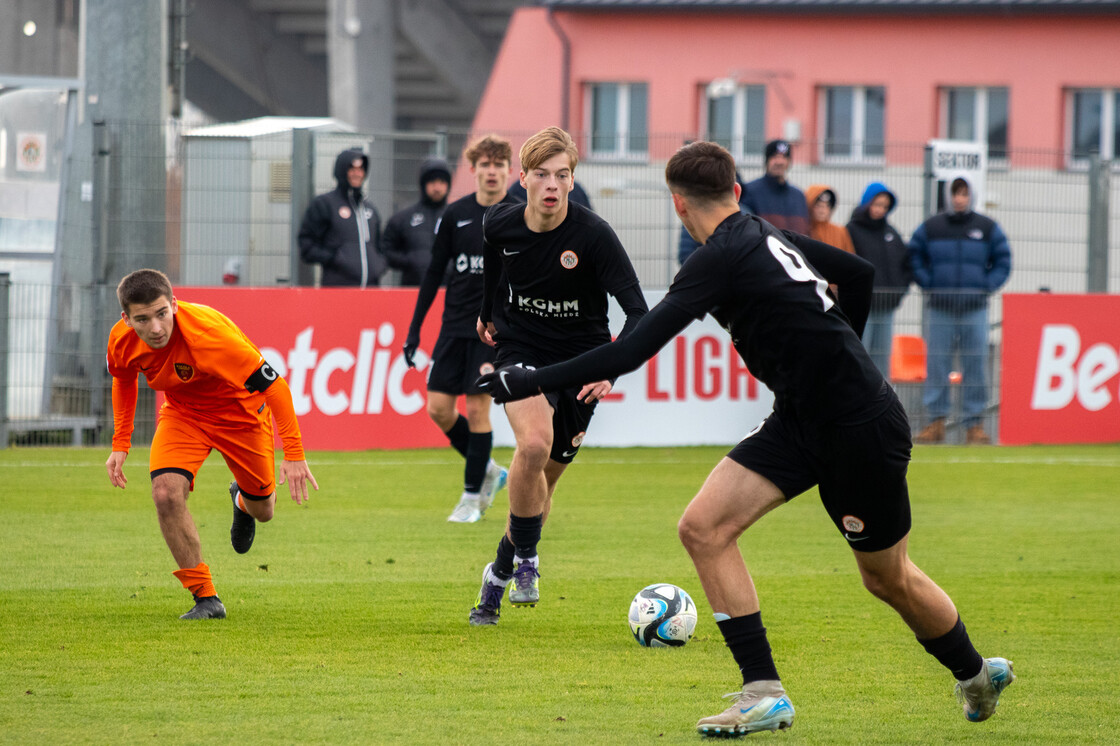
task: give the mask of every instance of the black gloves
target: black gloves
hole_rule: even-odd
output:
[[[419,333],[410,330],[406,338],[403,348],[403,354],[405,362],[409,368],[415,368],[414,357],[418,349],[420,340]]]
[[[500,368],[491,373],[484,374],[477,379],[476,386],[489,393],[497,403],[504,403],[528,398],[541,393],[537,380],[536,368],[519,363],[515,365]]]

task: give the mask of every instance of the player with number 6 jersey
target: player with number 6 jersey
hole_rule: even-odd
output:
[[[275,502],[275,456],[272,420],[274,416],[284,452],[280,483],[287,481],[292,499],[300,505],[308,499],[307,483],[319,488],[306,462],[290,389],[250,340],[230,319],[210,307],[176,300],[166,275],[148,268],[126,275],[117,288],[123,316],[110,333],[106,363],[113,380],[114,438],[106,468],[112,485],[123,488],[128,484],[122,469],[131,446],[138,390],[138,375],[143,374],[150,388],[165,394],[151,447],[149,469],[160,528],[179,569],[174,574],[195,599],[195,605],[182,619],[225,618],[226,612],[213,585],[209,567],[202,560],[199,536],[186,502],[199,469],[213,449],[220,452],[235,477],[229,491],[233,506],[231,542],[236,552],[246,553],[254,541],[256,522],[272,520]]]
[[[816,485],[826,511],[852,551],[865,588],[896,611],[928,652],[955,676],[965,718],[976,722],[992,716],[1002,691],[1015,680],[1010,661],[1000,658],[983,659],[974,647],[950,597],[913,563],[907,552],[911,515],[906,476],[911,449],[910,429],[904,408],[859,341],[870,309],[874,269],[866,260],[797,234],[779,231],[759,217],[740,214],[734,162],[727,150],[715,143],[697,142],[682,147],[666,164],[666,178],[677,214],[700,247],[681,268],[663,300],[642,318],[629,336],[559,364],[533,370],[505,366],[479,380],[501,401],[513,401],[635,370],[696,319],[710,313],[731,335],[732,343],[753,374],[775,393],[774,411],[747,435],[714,469],[681,517],[677,531],[695,566],[716,620],[741,674],[743,686],[730,708],[696,723],[701,734],[725,736],[791,727],[795,713],[779,677],[762,621],[758,595],[739,549],[739,536],[770,511]]]

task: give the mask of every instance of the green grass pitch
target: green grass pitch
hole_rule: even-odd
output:
[[[191,603],[177,581],[151,505],[144,449],[135,450],[126,465],[127,491],[110,489],[103,465],[107,450],[11,449],[0,452],[2,543],[0,571],[0,743],[221,743],[658,744],[699,743],[694,721],[724,708],[720,695],[738,689],[737,675],[676,532],[677,517],[725,448],[672,449],[585,449],[560,483],[542,543],[542,602],[534,609],[505,608],[497,628],[470,628],[466,617],[504,525],[506,493],[478,525],[446,523],[459,494],[462,461],[449,450],[310,454],[321,489],[304,508],[290,502],[283,487],[275,520],[259,527],[253,551],[241,557],[229,547],[228,471],[217,456],[207,461],[190,503],[228,620],[187,623],[176,619]],[[922,650],[895,615],[861,588],[850,553],[811,492],[765,517],[740,543],[757,583],[775,658],[798,714],[792,730],[749,738],[791,744],[1118,743],[1120,725],[1120,446],[1004,448],[918,447],[911,469],[912,557],[952,595],[980,652],[1014,659],[1019,678],[986,724],[966,723],[953,696],[951,676]],[[694,640],[681,649],[643,649],[634,642],[625,623],[629,602],[638,589],[659,580],[688,589],[700,608]]]

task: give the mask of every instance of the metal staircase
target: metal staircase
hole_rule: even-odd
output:
[[[209,115],[224,121],[266,115],[327,116],[327,41],[329,0],[190,0],[186,10],[186,35],[190,53],[186,69],[186,96]],[[392,0],[396,23],[395,76],[395,109],[398,129],[468,128],[514,8],[531,3],[527,0]],[[486,60],[479,70],[455,61],[463,59]]]

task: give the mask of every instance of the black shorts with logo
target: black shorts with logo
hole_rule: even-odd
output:
[[[494,349],[482,342],[477,336],[473,338],[459,337],[448,337],[440,334],[433,349],[427,384],[428,390],[454,395],[466,394],[471,395],[485,393],[476,386],[475,382],[480,375],[494,371]]]
[[[580,401],[576,398],[582,386],[544,393],[553,411],[553,441],[549,459],[566,465],[573,461],[582,443],[593,415],[597,402],[590,404]],[[513,347],[507,344],[500,347],[495,362],[496,367],[503,367],[520,363],[527,366],[538,367],[557,361],[545,359],[529,350],[519,347]]]
[[[910,531],[911,516],[906,475],[912,446],[908,419],[902,406],[891,390],[888,408],[869,421],[854,425],[806,425],[794,418],[775,411],[728,454],[728,458],[768,479],[777,486],[788,500],[817,485],[824,506],[832,520],[853,549],[861,551],[877,551],[891,547]]]

